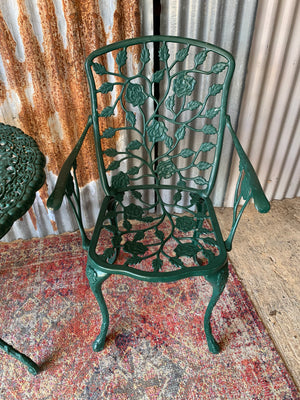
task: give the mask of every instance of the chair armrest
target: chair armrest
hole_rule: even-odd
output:
[[[226,249],[230,251],[232,246],[232,242],[238,223],[243,212],[250,199],[253,198],[254,204],[257,210],[261,213],[267,213],[270,209],[270,204],[265,195],[254,169],[243,149],[235,133],[231,124],[230,118],[227,114],[226,119],[226,124],[231,134],[234,145],[240,159],[239,169],[240,173],[236,187],[234,203],[234,211],[232,227],[228,238],[225,242]],[[237,207],[242,199],[245,201],[244,204],[239,212],[237,212]]]
[[[76,159],[79,152],[82,146],[84,140],[89,128],[92,124],[92,118],[93,117],[89,116],[86,126],[80,138],[72,151],[64,163],[59,174],[55,187],[53,191],[49,197],[47,201],[47,207],[54,210],[58,210],[62,203],[63,198],[66,192],[71,192],[73,187],[72,178],[70,172],[72,167],[76,166]]]

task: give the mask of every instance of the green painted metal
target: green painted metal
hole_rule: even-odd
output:
[[[231,251],[233,238],[239,221],[245,208],[252,197],[256,208],[260,213],[267,213],[270,209],[270,204],[265,195],[255,172],[250,162],[238,140],[238,139],[232,127],[229,116],[226,116],[226,123],[231,134],[233,142],[240,159],[240,163],[239,168],[240,172],[235,192],[233,212],[233,222],[231,230],[228,237],[225,242],[225,244],[227,251]],[[244,204],[238,212],[238,207],[243,198]]]
[[[34,140],[30,137],[26,135],[18,128],[0,123],[0,238],[6,234],[15,221],[21,217],[31,206],[35,198],[36,191],[40,189],[45,180],[44,165],[45,167],[45,159]],[[39,372],[39,368],[30,358],[18,351],[1,339],[0,340],[0,348],[26,365],[29,371],[35,375]]]
[[[220,349],[212,334],[210,322],[212,311],[226,284],[228,275],[227,251],[231,249],[232,239],[242,212],[237,212],[238,205],[243,198],[246,205],[252,197],[259,211],[266,212],[269,206],[254,171],[233,130],[226,110],[229,87],[234,69],[234,58],[226,51],[210,44],[190,39],[162,36],[151,36],[126,40],[100,48],[87,57],[85,66],[90,88],[92,112],[85,130],[77,145],[67,160],[59,176],[55,190],[48,199],[48,206],[56,209],[60,207],[64,194],[70,200],[80,227],[84,247],[88,249],[87,276],[102,313],[102,327],[93,347],[96,352],[103,349],[109,322],[109,316],[101,290],[102,283],[112,274],[123,274],[133,278],[151,282],[169,282],[193,276],[203,276],[212,285],[213,291],[204,319],[204,327],[210,352],[218,353]],[[214,186],[219,163],[225,126],[230,130],[235,147],[241,159],[235,202],[233,223],[229,238],[224,242],[209,196]],[[80,195],[76,179],[76,156],[92,123],[100,179],[105,195],[91,240],[84,233],[80,210]],[[159,69],[153,72],[153,65],[159,64]],[[71,168],[75,182],[75,187],[71,181]],[[98,242],[106,244],[99,251]]]
[[[0,348],[4,350],[6,353],[15,358],[25,365],[30,373],[34,375],[36,375],[40,372],[38,365],[27,356],[24,354],[20,352],[6,342],[0,338]]]
[[[0,123],[0,238],[6,234],[16,220],[20,218],[31,206],[35,198],[36,191],[40,189],[45,179],[44,169],[45,163],[45,159],[42,153],[40,152],[36,143],[32,138],[26,135],[18,128]]]

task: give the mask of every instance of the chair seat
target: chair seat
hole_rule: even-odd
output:
[[[211,201],[207,198],[203,198],[196,191],[176,190],[177,191],[153,189],[151,193],[147,190],[129,190],[113,196],[106,196],[102,204],[89,249],[89,262],[97,270],[107,273],[118,273],[149,281],[173,281],[190,276],[206,275],[213,274],[224,266],[227,261],[227,254],[224,243]]]

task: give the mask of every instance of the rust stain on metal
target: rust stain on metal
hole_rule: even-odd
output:
[[[37,219],[32,207],[28,210],[28,212],[29,214],[32,222],[35,229],[36,231],[37,229]]]
[[[46,209],[47,209],[46,203],[48,198],[48,193],[47,182],[46,182],[39,191],[40,197],[43,203],[44,204]]]
[[[58,228],[56,222],[52,220],[50,220],[50,222],[52,226],[54,232],[57,232],[58,230]]]
[[[140,12],[139,0],[118,0],[116,9],[114,14],[113,37],[113,42],[120,40],[132,38],[139,37],[141,32],[141,27],[140,23],[141,19]],[[133,59],[137,64],[140,57],[140,46],[135,46],[130,48],[133,55]]]
[[[21,102],[27,107],[32,108],[26,96],[24,91],[27,86],[26,72],[24,68],[22,63],[16,58],[15,53],[16,44],[1,14],[0,15],[0,43],[5,43],[5,46],[0,46],[1,55],[10,89],[14,90],[18,95]],[[2,83],[1,88],[1,93],[5,89],[6,90],[4,83]],[[5,97],[1,94],[1,101],[5,101],[6,95]]]
[[[116,9],[114,13],[114,19],[112,33],[113,42],[136,37],[140,36],[140,17],[139,0],[118,0],[117,3]],[[125,114],[119,103],[117,106],[117,117],[111,118],[109,120],[110,125],[116,128],[120,126],[125,125]],[[113,139],[107,140],[105,143],[104,148],[115,147],[118,140],[118,135],[115,135]],[[136,63],[139,58],[139,54],[134,54],[134,59]],[[106,156],[105,161],[106,166],[109,162],[109,158]],[[113,54],[114,58],[117,56],[117,50]],[[119,89],[119,93],[116,93],[117,97],[120,93],[121,87]],[[115,64],[116,68],[115,72],[117,72],[117,64]]]
[[[42,142],[41,149],[48,157],[48,168],[57,175],[66,156],[70,151],[79,137],[84,127],[89,110],[88,92],[83,73],[83,66],[84,56],[81,52],[80,41],[74,39],[78,46],[77,52],[70,46],[64,50],[63,41],[58,29],[57,20],[53,3],[46,0],[38,1],[39,12],[43,31],[43,44],[44,52],[42,52],[29,20],[24,2],[19,0],[20,15],[19,20],[19,29],[24,42],[26,68],[31,73],[34,89],[33,96],[37,128],[40,133]],[[94,179],[93,168],[93,162],[88,162],[80,155],[83,166],[79,179],[82,184]],[[65,12],[68,34],[78,30],[79,20]],[[88,143],[82,150],[87,152]],[[71,37],[68,37],[68,43],[72,42]],[[61,137],[59,132],[63,132],[63,136]],[[50,121],[54,121],[52,127]]]
[[[113,37],[113,41],[116,41],[140,36],[140,14],[139,1],[135,0],[118,0],[116,9],[114,14]]]
[[[4,102],[6,98],[6,89],[5,84],[4,82],[0,80],[0,104]],[[1,15],[0,17],[1,19]]]
[[[63,11],[67,27],[67,48],[64,48],[63,39],[59,31],[55,9],[52,1],[44,0],[37,0],[43,36],[42,50],[32,27],[24,0],[17,0],[19,11],[18,24],[25,51],[25,62],[19,61],[16,56],[16,44],[0,12],[0,43],[5,44],[0,46],[0,51],[4,66],[7,80],[7,86],[0,80],[0,105],[4,102],[10,92],[14,91],[19,97],[21,108],[19,114],[20,128],[36,140],[41,150],[48,157],[47,169],[57,175],[64,161],[74,146],[84,128],[87,118],[91,111],[87,81],[84,70],[84,61],[87,55],[95,49],[107,44],[107,38],[100,12],[98,0],[62,0]],[[139,36],[140,32],[139,0],[118,0],[114,18],[112,33],[113,41],[121,40],[130,37]],[[80,187],[98,178],[92,131],[86,139],[78,160],[78,175]],[[117,115],[102,123],[105,130],[108,125],[116,127],[124,122],[124,115],[119,110]],[[45,185],[39,192],[45,205],[48,194]],[[29,99],[26,92],[32,85],[33,101]],[[110,147],[115,144],[110,141],[106,144]],[[106,107],[103,99],[100,107]]]
[[[114,13],[114,19],[112,31],[112,42],[118,41],[139,36],[140,34],[140,21],[139,0],[118,0],[115,12]],[[116,109],[116,115],[108,118],[101,119],[99,126],[100,132],[104,131],[108,126],[116,128],[125,125],[125,114],[119,103]],[[104,150],[108,148],[115,148],[117,144],[119,136],[117,133],[112,139],[106,139],[102,145]],[[97,99],[99,111],[100,110],[109,105],[111,100],[110,96],[103,96],[99,95]],[[106,166],[110,163],[110,158],[104,155],[104,162]],[[102,79],[95,76],[96,81],[98,78],[97,85],[103,83]],[[139,58],[139,54],[135,53],[133,57],[136,62]],[[120,95],[121,88],[117,88],[116,96]],[[101,63],[105,65],[106,61],[102,56]],[[118,51],[114,51],[113,55],[115,59]],[[116,66],[115,72],[117,72],[117,65]]]

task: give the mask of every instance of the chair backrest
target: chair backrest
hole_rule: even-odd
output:
[[[147,36],[123,41],[100,48],[89,55],[86,61],[86,70],[90,87],[95,145],[100,176],[105,192],[110,194],[133,187],[145,188],[162,187],[184,190],[189,189],[200,191],[204,197],[209,195],[214,185],[223,140],[228,92],[234,68],[234,59],[228,52],[213,45],[195,40],[176,37],[158,36]]]

